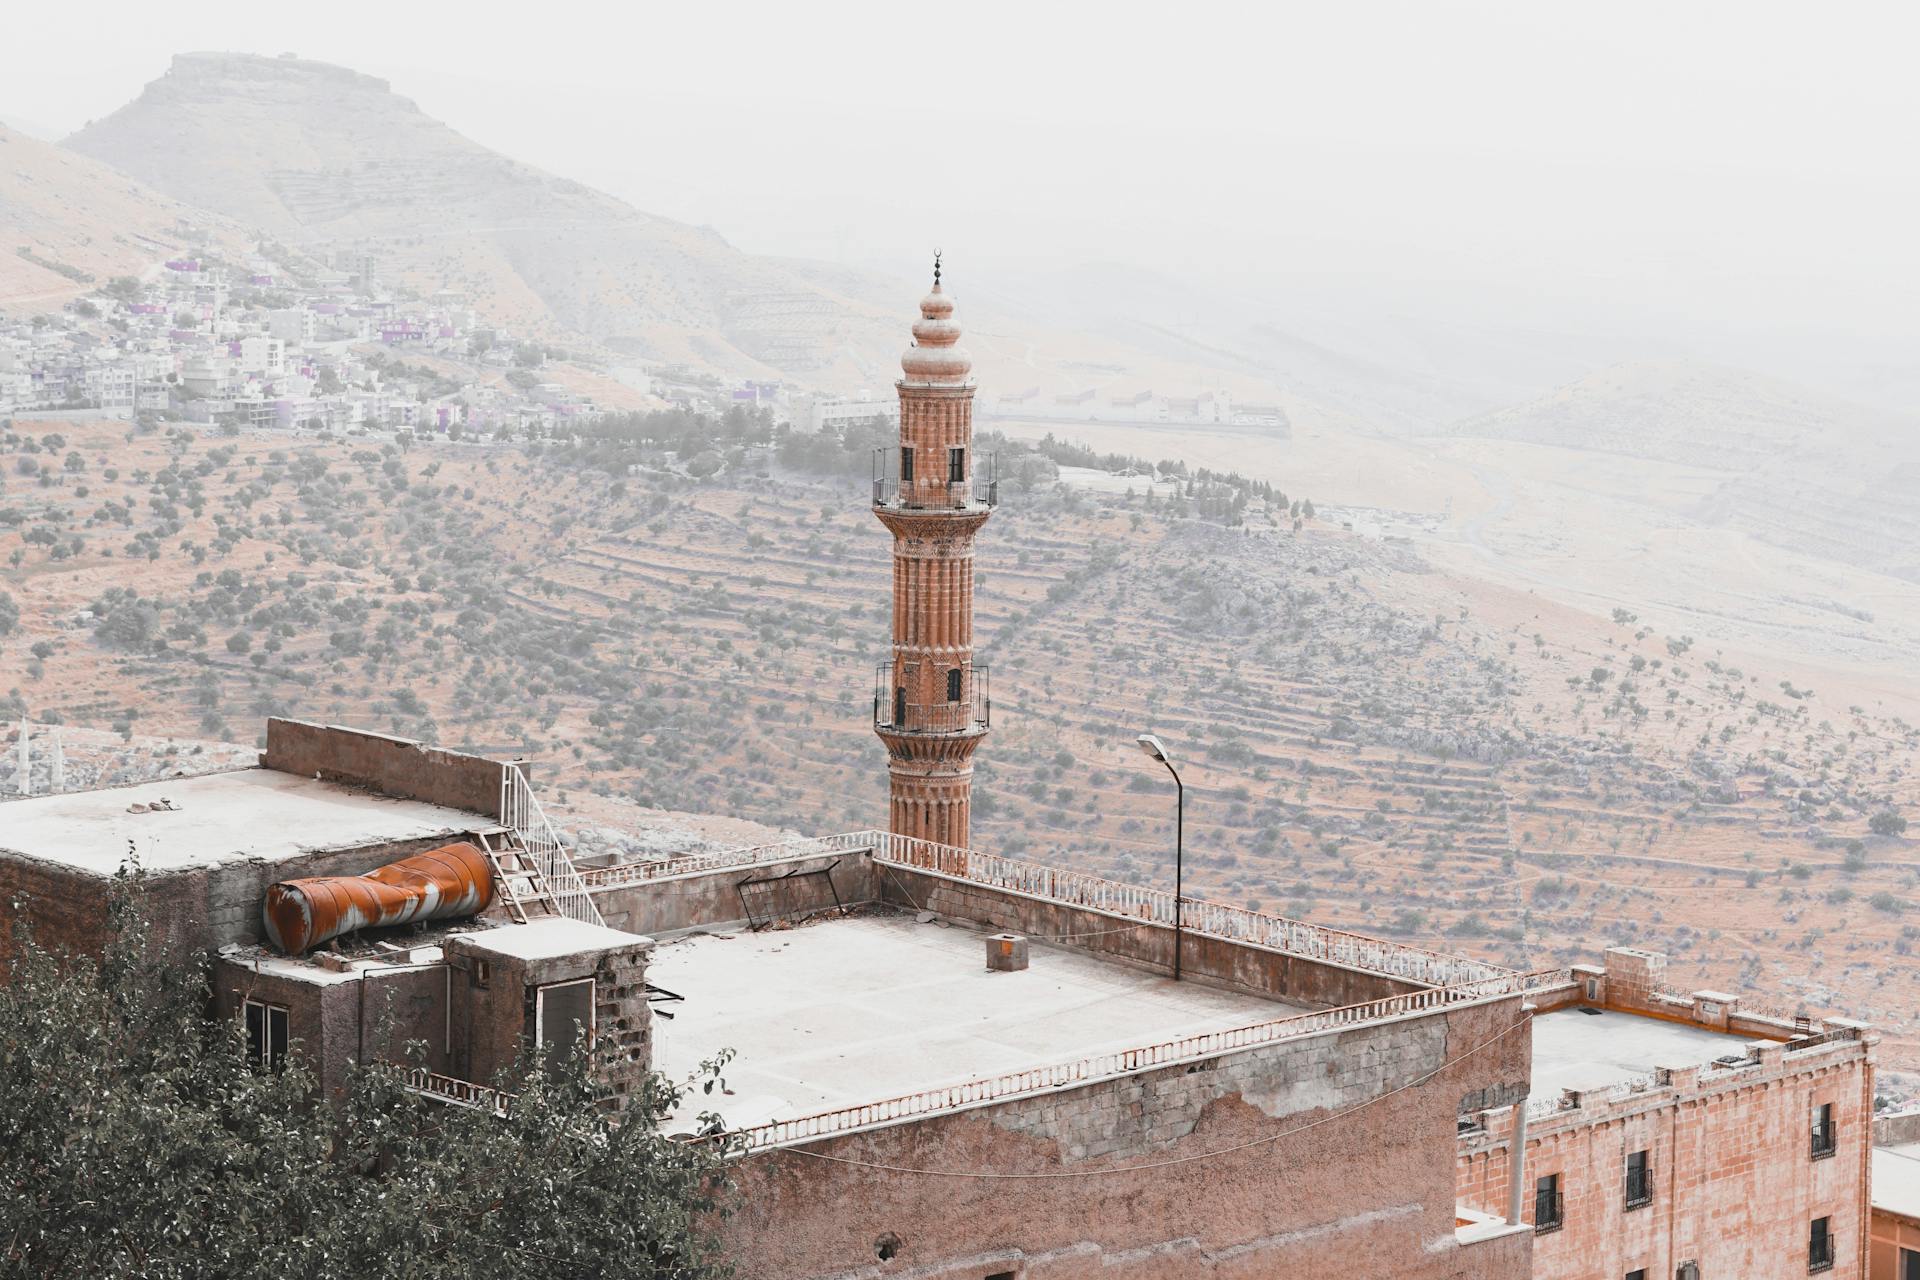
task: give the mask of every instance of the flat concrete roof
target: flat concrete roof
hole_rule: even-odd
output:
[[[690,935],[658,943],[650,961],[648,981],[685,997],[684,1002],[655,1006],[674,1017],[654,1021],[654,1063],[672,1079],[684,1079],[705,1059],[728,1047],[738,1055],[723,1072],[732,1095],[688,1098],[678,1121],[712,1108],[734,1129],[885,1099],[940,1086],[1284,1017],[1307,1007],[1168,979],[1075,951],[1034,943],[1026,971],[1007,973],[986,970],[984,934],[957,925],[921,924],[908,914],[822,919],[793,930]]]
[[[1752,1038],[1615,1010],[1587,1013],[1576,1007],[1539,1014],[1532,1023],[1533,1055],[1531,1093],[1534,1098],[1558,1097],[1563,1089],[1600,1089],[1661,1067],[1682,1067],[1704,1064],[1724,1055],[1744,1053]]]
[[[648,942],[648,938],[603,926],[562,917],[546,917],[521,924],[464,932],[455,935],[466,945],[510,957],[531,961],[605,950]]]
[[[1920,1222],[1920,1143],[1909,1143],[1888,1147],[1876,1147],[1872,1152],[1871,1204],[1873,1209],[1894,1213]]]
[[[120,787],[25,798],[0,804],[0,849],[106,876],[119,868],[133,840],[145,868],[164,871],[249,859],[277,861],[304,853],[410,839],[452,836],[497,825],[491,817],[421,802],[390,798],[358,789],[260,767]],[[151,804],[165,798],[175,809],[133,814],[130,806]]]

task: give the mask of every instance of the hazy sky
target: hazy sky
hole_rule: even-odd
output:
[[[1893,352],[1920,337],[1920,79],[1911,71],[1920,10],[1900,5],[1423,3],[1088,5],[958,3],[464,6],[330,4],[322,9],[217,0],[190,4],[20,5],[30,32],[0,50],[0,116],[63,132],[118,107],[183,48],[289,51],[370,71],[477,141],[612,191],[651,211],[713,225],[741,247],[914,271],[932,243],[1010,271],[1098,259],[1360,297],[1518,320],[1795,335]]]

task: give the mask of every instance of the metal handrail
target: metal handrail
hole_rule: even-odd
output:
[[[900,446],[875,448],[872,457],[872,502],[874,506],[895,510],[964,510],[997,507],[999,486],[995,474],[997,457],[993,454],[970,454],[965,475],[956,481],[947,475],[944,455],[925,460],[935,470],[905,481],[900,476]]]
[[[569,919],[604,926],[604,921],[556,828],[547,818],[520,764],[508,761],[502,771],[500,822],[513,831],[523,850],[532,858],[556,911]]]
[[[899,733],[962,733],[988,729],[991,723],[990,672],[988,664],[975,662],[962,668],[961,699],[927,702],[908,700],[908,690],[894,685],[895,669],[892,662],[876,665],[873,710],[875,727]]]

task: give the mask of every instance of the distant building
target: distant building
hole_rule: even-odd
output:
[[[894,397],[872,398],[863,393],[857,396],[804,396],[795,398],[792,408],[792,425],[797,430],[816,434],[823,430],[839,430],[850,424],[865,423],[891,428],[897,427],[900,420],[899,402]]]

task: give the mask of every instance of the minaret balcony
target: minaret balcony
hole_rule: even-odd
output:
[[[941,451],[888,447],[874,450],[872,469],[872,502],[875,508],[898,512],[987,512],[998,505],[995,454],[977,455],[969,461],[964,450],[945,450],[944,455],[919,458],[915,454],[938,455]]]
[[[908,684],[897,683],[896,666],[890,662],[877,666],[873,708],[875,728],[886,733],[944,735],[983,733],[990,727],[991,707],[988,665],[981,662],[936,673],[934,693],[956,695],[927,702],[922,691],[908,686],[922,681],[911,675]]]

